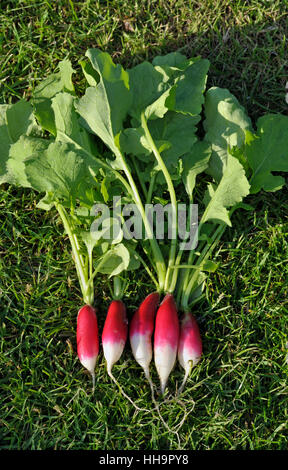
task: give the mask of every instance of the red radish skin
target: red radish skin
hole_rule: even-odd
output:
[[[94,372],[98,354],[99,354],[99,347],[98,324],[97,320],[96,311],[91,305],[85,305],[79,310],[77,318],[77,351],[79,359],[81,363],[90,373],[92,377],[93,381],[93,387],[94,389],[95,376]]]
[[[196,319],[191,312],[186,312],[182,317],[180,325],[180,334],[178,350],[178,358],[179,362],[185,371],[185,376],[179,391],[180,394],[183,389],[192,367],[196,365],[199,361],[201,357],[202,353],[202,342],[199,329]]]
[[[107,314],[103,330],[102,337],[103,350],[107,365],[107,370],[109,375],[111,376],[111,371],[113,366],[120,358],[124,349],[125,344],[127,339],[128,331],[128,322],[126,314],[126,308],[124,304],[121,300],[113,300],[110,305]]]
[[[112,373],[112,367],[120,358],[124,349],[128,334],[128,322],[126,314],[126,308],[124,304],[121,300],[113,300],[109,307],[103,330],[102,337],[103,350],[107,365],[107,370],[108,374],[113,381],[119,388],[122,394],[137,410],[141,410],[124,391]],[[150,411],[144,409],[141,411]]]
[[[167,294],[163,300],[157,312],[156,317],[154,337],[154,358],[157,371],[160,379],[161,393],[164,394],[169,375],[173,368],[176,360],[179,337],[179,322],[177,308],[174,298],[172,294]]]
[[[135,359],[139,365],[143,368],[146,378],[150,381],[149,365],[152,359],[152,336],[154,329],[155,316],[157,308],[159,304],[159,295],[157,291],[147,296],[134,314],[130,324],[129,336],[131,348]]]

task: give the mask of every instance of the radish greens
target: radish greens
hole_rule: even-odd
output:
[[[30,101],[20,100],[13,104],[0,104],[0,184],[6,183],[35,190],[43,196],[37,206],[42,210],[56,210],[69,239],[84,303],[92,306],[94,302],[94,278],[99,274],[114,278],[114,300],[121,301],[128,281],[127,272],[144,268],[155,285],[158,295],[175,296],[178,311],[188,313],[202,296],[207,276],[218,268],[212,256],[214,249],[227,227],[232,227],[234,210],[254,209],[245,203],[245,198],[260,191],[277,191],[285,185],[284,173],[288,171],[288,116],[277,114],[265,114],[258,119],[255,129],[244,108],[229,91],[215,86],[206,90],[209,61],[198,57],[188,59],[178,52],[156,57],[151,62],[145,61],[126,71],[120,64],[115,64],[109,54],[96,49],[89,49],[80,64],[87,83],[85,94],[77,96],[72,78],[76,72],[68,59],[60,62],[57,71],[37,85]],[[191,221],[187,215],[187,237],[182,240],[178,222],[181,215],[180,204],[198,204],[198,221],[197,240],[194,232],[190,250],[185,249]],[[170,225],[166,223],[163,237],[156,237],[146,207],[158,204],[163,208],[170,208]],[[127,237],[127,217],[132,206],[137,213],[137,219],[130,219],[130,228],[135,221],[143,231],[144,237]],[[112,210],[115,206],[115,199],[120,198],[126,207],[119,206],[117,218]],[[101,212],[101,228],[94,230]]]

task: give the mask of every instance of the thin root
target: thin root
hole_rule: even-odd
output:
[[[122,395],[134,406],[136,410],[141,411],[147,412],[151,413],[151,410],[146,409],[138,407],[133,401],[124,391],[121,386],[115,378],[112,373],[112,372],[108,370],[108,374],[113,381],[118,387]]]
[[[153,403],[159,417],[162,423],[167,430],[171,433],[175,434],[177,438],[179,447],[181,443],[180,438],[178,433],[180,429],[184,423],[189,413],[186,412],[186,410],[183,418],[175,430],[169,427],[169,426],[165,421],[161,414],[159,406],[155,398],[154,388],[149,371],[144,369],[145,374],[146,378],[149,383],[151,390],[151,394]]]
[[[187,380],[191,372],[193,366],[193,362],[191,361],[189,361],[189,367],[187,367],[185,371],[185,375],[183,379],[182,383],[178,390],[177,395],[178,396],[182,393],[185,386]]]

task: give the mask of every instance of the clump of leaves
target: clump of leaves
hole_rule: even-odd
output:
[[[207,272],[213,272],[217,266],[211,259],[213,249],[227,226],[231,226],[231,213],[239,207],[250,208],[242,202],[247,195],[261,190],[276,191],[284,185],[284,178],[276,172],[288,172],[288,117],[280,114],[268,114],[259,118],[255,131],[245,110],[228,90],[215,87],[205,91],[209,61],[198,57],[189,59],[177,52],[155,57],[152,63],[146,61],[128,70],[113,62],[109,54],[96,49],[89,49],[86,55],[88,60],[80,63],[88,84],[84,96],[76,97],[72,78],[75,71],[68,60],[60,62],[58,70],[37,86],[30,102],[22,100],[12,105],[0,105],[2,151],[0,163],[0,181],[31,188],[44,194],[38,208],[48,210],[53,207],[57,209],[69,236],[84,301],[93,302],[93,280],[98,271],[113,276],[139,267],[141,262],[151,276],[160,292],[176,292],[180,309],[187,310],[201,293]],[[125,202],[136,206],[145,234],[141,241],[125,236],[124,212],[119,211],[119,218],[115,218],[103,209],[104,205],[112,206],[115,196],[122,196]],[[177,224],[180,203],[199,204],[201,210],[197,235],[189,250],[183,248],[185,237],[180,241]],[[157,239],[145,208],[153,202],[170,205],[174,235],[168,243]],[[201,201],[195,187],[204,181],[207,186]],[[101,230],[92,232],[91,226],[101,212]],[[199,125],[204,127],[204,137],[199,139]],[[205,117],[201,123],[202,110]]]

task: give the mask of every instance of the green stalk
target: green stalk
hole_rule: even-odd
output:
[[[99,272],[103,265],[105,265],[107,258],[108,260],[111,255],[111,252],[109,251],[105,253],[102,258],[93,272],[93,273],[90,277],[88,281],[88,287],[94,286],[93,285],[93,281],[97,273],[99,273]]]
[[[135,162],[135,157],[132,157],[131,160],[136,173],[143,192],[144,197],[147,199],[148,195],[147,189],[141,177],[138,166]]]
[[[71,138],[64,133],[62,133],[66,139],[72,143],[78,148],[79,148],[97,163],[99,166],[109,170],[116,176],[123,185],[129,194],[131,195],[139,210],[146,229],[153,253],[156,265],[156,269],[158,274],[160,288],[163,290],[165,281],[166,271],[166,265],[161,251],[152,231],[148,220],[136,185],[130,171],[122,154],[119,150],[116,156],[121,160],[124,171],[128,180],[128,183],[126,180],[117,170],[113,169],[110,165],[98,158],[82,147],[76,142]],[[93,171],[92,169],[89,171]]]
[[[178,252],[175,264],[176,265],[173,273],[172,278],[170,285],[171,292],[173,292],[175,289],[177,283],[178,275],[178,271],[177,266],[180,265],[181,260],[184,250],[183,248],[180,248]],[[190,211],[189,214],[189,218],[188,227],[190,224]],[[187,241],[187,238],[184,239],[183,243]],[[192,203],[192,199],[191,198],[190,203]],[[193,241],[194,243],[194,240]],[[194,250],[193,251],[194,253]]]
[[[114,300],[121,300],[122,296],[123,296],[122,285],[121,281],[119,277],[120,276],[114,276],[113,279],[113,285],[114,289],[113,296]]]
[[[177,302],[180,303],[180,298],[182,298],[181,303],[182,308],[186,311],[188,307],[189,298],[192,290],[195,284],[198,274],[196,269],[192,275],[189,281],[189,268],[187,271],[182,274],[181,284],[178,291]],[[195,265],[199,266],[203,262],[208,259],[215,247],[218,242],[222,236],[226,229],[226,224],[222,223],[215,231],[209,244],[207,242],[204,249],[202,249],[201,253]],[[198,234],[201,235],[201,230],[206,220],[205,220],[209,205],[208,205],[205,210],[202,216],[198,229]],[[188,260],[189,265],[193,263],[196,253],[191,250]],[[229,210],[229,217],[231,218],[232,215],[237,208],[236,206]]]
[[[150,146],[164,176],[166,181],[170,197],[172,210],[172,235],[174,235],[174,227],[175,229],[175,236],[176,237],[172,238],[170,249],[168,265],[166,275],[164,288],[165,292],[170,292],[170,287],[169,283],[170,279],[171,266],[174,265],[175,261],[177,244],[177,201],[175,191],[170,175],[164,162],[158,150],[150,133],[145,116],[144,111],[141,114],[141,123],[145,133],[146,138]]]
[[[175,265],[174,266],[172,265],[170,266],[171,270],[173,268],[174,270],[172,275],[172,279],[170,285],[170,292],[173,293],[176,287],[178,276],[178,269],[181,261],[182,255],[184,250],[182,249],[180,250],[179,251],[177,257],[175,261]]]
[[[141,199],[138,190],[131,173],[128,167],[124,157],[119,149],[117,155],[117,157],[121,160],[123,169],[125,173],[132,191],[134,201],[137,206],[143,221],[146,231],[153,253],[156,266],[156,270],[158,275],[159,286],[162,291],[164,288],[166,272],[166,265],[162,253],[158,244],[155,238],[148,219]]]
[[[185,292],[185,289],[186,291],[189,280],[189,270],[185,271],[182,276],[181,289],[182,292]],[[191,251],[190,251],[187,264],[192,264],[194,260],[195,256],[195,251],[193,250]],[[205,214],[205,211],[201,219],[200,223],[198,227],[198,238],[200,235],[203,224],[203,222],[202,221]]]
[[[152,280],[155,284],[158,292],[162,292],[161,291],[159,284],[146,263],[143,259],[139,254],[135,252],[135,256],[137,260],[137,257],[142,264],[145,269]]]
[[[84,302],[89,305],[92,305],[94,301],[93,283],[91,287],[88,279],[85,266],[79,250],[79,244],[75,233],[73,233],[73,230],[69,222],[67,214],[65,209],[60,203],[55,203],[55,206],[59,214],[70,241],[75,264],[80,286],[83,297]]]
[[[92,275],[93,271],[93,249],[90,248],[88,251],[88,263],[89,269],[88,267],[89,271],[89,279]]]
[[[157,176],[157,175],[155,172],[152,176],[150,183],[148,192],[146,200],[146,204],[150,204],[152,199],[152,197],[154,186]]]
[[[203,262],[204,262],[209,258],[211,254],[224,232],[226,228],[226,224],[221,224],[215,231],[212,238],[212,243],[207,243],[204,249],[198,259],[197,258],[196,266],[199,266]],[[188,311],[189,307],[189,298],[199,274],[199,272],[196,268],[189,281],[189,270],[187,273],[183,287],[182,291],[181,306],[184,311]]]

